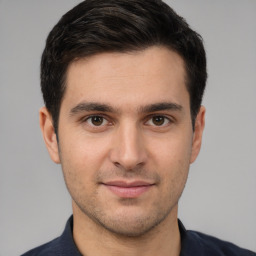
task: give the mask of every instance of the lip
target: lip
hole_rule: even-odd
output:
[[[124,198],[137,198],[146,192],[151,189],[154,184],[144,181],[135,181],[131,182],[121,181],[110,181],[102,184],[107,188],[113,193],[119,197]]]

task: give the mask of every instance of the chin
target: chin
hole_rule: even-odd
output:
[[[118,214],[114,215],[114,213],[111,218],[107,218],[107,216],[100,216],[103,218],[98,218],[98,223],[107,230],[116,235],[126,237],[139,237],[143,236],[147,234],[161,223],[163,222],[166,217],[166,216],[161,215],[161,216],[157,214],[148,216],[149,215],[137,214],[137,215],[133,213],[133,214],[126,212],[122,213],[124,214]],[[115,216],[115,218],[112,217]]]

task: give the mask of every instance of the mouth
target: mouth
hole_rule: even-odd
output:
[[[143,181],[135,181],[131,182],[121,181],[109,181],[111,182],[102,183],[102,185],[103,185],[113,193],[119,197],[124,198],[137,198],[152,188],[152,187],[156,184]]]

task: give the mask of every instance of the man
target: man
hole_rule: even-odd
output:
[[[64,15],[48,36],[41,64],[41,85],[45,106],[40,111],[40,125],[47,148],[53,161],[61,164],[66,184],[72,198],[73,216],[69,219],[62,236],[23,255],[172,255],[255,255],[255,253],[240,248],[234,245],[194,231],[187,231],[177,218],[178,202],[186,182],[190,164],[195,161],[200,149],[204,124],[205,109],[201,104],[207,76],[205,51],[200,36],[188,26],[186,22],[164,3],[159,0],[130,0],[89,0],[83,2]]]

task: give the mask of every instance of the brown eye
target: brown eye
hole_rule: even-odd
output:
[[[151,118],[146,122],[146,126],[147,125],[155,127],[163,127],[168,126],[171,122],[170,118],[169,118],[165,116],[159,115],[154,115],[156,116],[151,116]]]
[[[87,119],[89,120],[87,120],[91,125],[95,126],[99,126],[104,125],[106,121],[103,117],[99,116],[93,116]]]
[[[152,123],[157,126],[160,126],[164,124],[166,120],[166,118],[162,116],[154,116],[156,117],[152,117]]]

